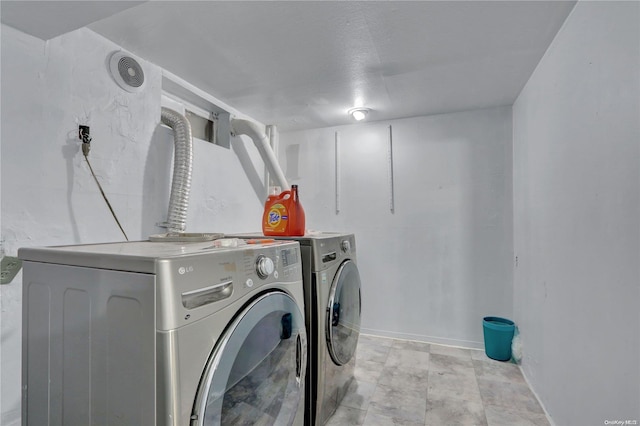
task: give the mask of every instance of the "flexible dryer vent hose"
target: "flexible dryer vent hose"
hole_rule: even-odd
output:
[[[167,227],[169,233],[177,233],[186,231],[186,221],[190,191],[193,159],[192,133],[190,124],[186,117],[179,113],[168,108],[162,107],[161,116],[162,123],[172,128],[174,132],[174,166],[169,205],[167,222],[163,225]]]

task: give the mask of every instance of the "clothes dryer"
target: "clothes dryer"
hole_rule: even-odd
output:
[[[301,245],[306,322],[309,339],[309,365],[307,373],[307,403],[305,418],[305,423],[309,425],[324,425],[335,411],[342,400],[352,380],[355,366],[355,352],[360,331],[361,307],[361,282],[356,260],[356,243],[354,234],[316,232],[300,237],[266,237],[259,233],[236,235],[244,238],[290,240],[298,241]]]
[[[233,240],[239,247],[222,247],[216,242],[196,243],[138,242],[21,249],[18,254],[24,261],[23,294],[23,425],[98,425],[109,424],[161,426],[202,426],[234,424],[303,424],[307,346],[300,246],[296,241],[255,245]]]

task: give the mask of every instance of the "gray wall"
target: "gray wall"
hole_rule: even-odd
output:
[[[557,425],[602,425],[607,420],[640,420],[640,228],[640,159],[640,86],[640,11],[638,2],[579,2],[514,105],[514,183],[515,253],[519,261],[515,271],[514,310],[522,335],[524,351],[523,370]]]
[[[307,228],[326,231],[347,231],[356,233],[359,267],[363,283],[363,330],[372,334],[482,348],[482,316],[491,315],[512,316],[512,190],[511,107],[502,107],[465,112],[281,134],[280,141],[280,161],[290,182],[300,184],[300,197],[306,212]],[[393,136],[395,212],[390,212],[390,189],[388,165],[390,124]],[[335,185],[336,131],[339,139],[340,211],[336,213]]]

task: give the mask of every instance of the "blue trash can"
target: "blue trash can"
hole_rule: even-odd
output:
[[[507,361],[511,359],[511,348],[515,325],[513,321],[504,318],[488,316],[483,319],[483,324],[485,348],[486,355],[490,358],[501,361]]]

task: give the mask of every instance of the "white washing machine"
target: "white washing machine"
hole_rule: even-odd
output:
[[[324,425],[335,411],[342,400],[352,380],[355,366],[355,352],[360,331],[361,307],[361,282],[356,262],[356,251],[355,236],[351,234],[317,232],[303,237],[265,237],[258,233],[237,235],[244,238],[290,240],[298,241],[301,245],[305,304],[305,312],[309,337],[309,367],[307,373],[307,402],[305,421],[306,425]]]
[[[236,424],[303,424],[307,346],[300,246],[296,241],[245,246],[242,240],[239,247],[220,247],[220,241],[199,243],[138,242],[21,249],[18,255],[24,260],[23,291],[23,425],[72,425],[200,426]]]

